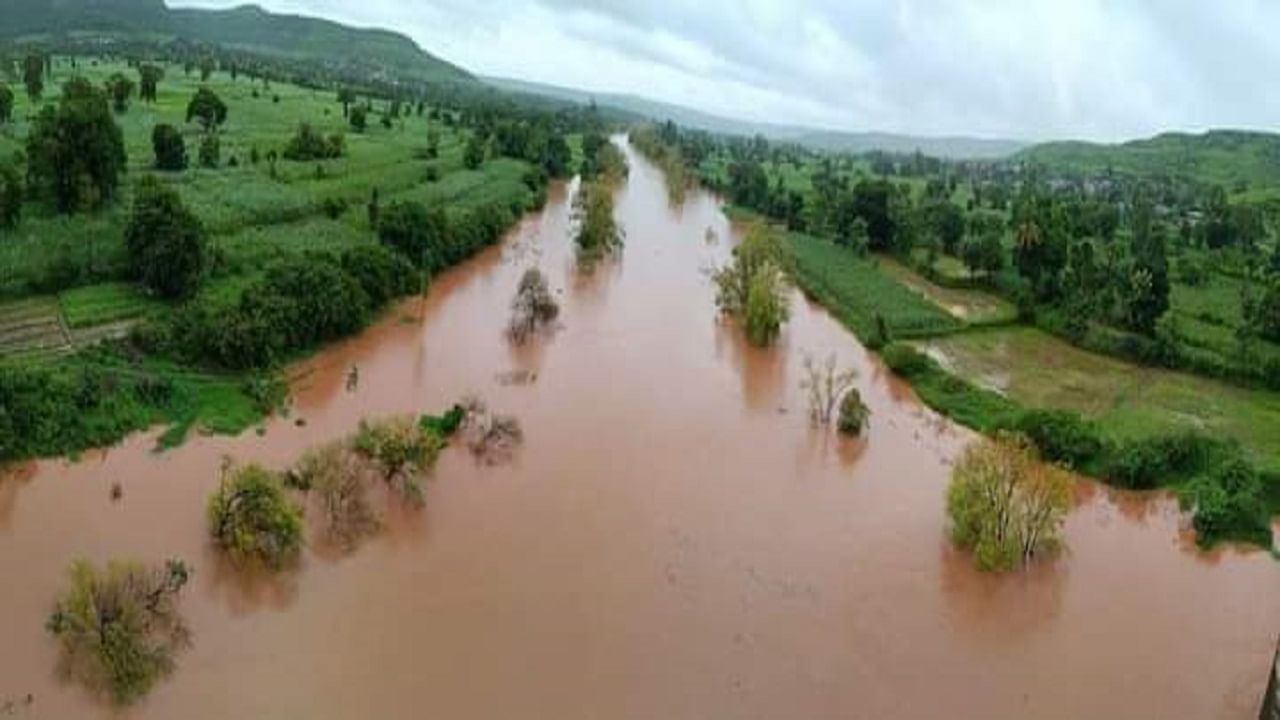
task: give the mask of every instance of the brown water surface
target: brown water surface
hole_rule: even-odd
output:
[[[0,702],[35,694],[18,718],[111,717],[111,711],[54,677],[55,647],[41,627],[72,559],[185,557],[197,568],[182,605],[196,637],[174,676],[124,716],[142,718],[1009,718],[1254,718],[1280,622],[1280,567],[1263,553],[1197,553],[1188,542],[1173,501],[1120,495],[1083,483],[1065,531],[1069,551],[1057,560],[1003,578],[979,574],[945,542],[942,497],[950,462],[972,435],[928,412],[823,311],[797,296],[779,348],[753,350],[716,318],[707,269],[725,258],[732,233],[714,198],[694,191],[682,209],[671,209],[658,171],[628,151],[633,169],[617,200],[628,243],[620,259],[583,278],[574,273],[569,232],[571,187],[554,189],[546,212],[528,218],[503,245],[437,280],[428,298],[406,301],[375,327],[295,369],[294,417],[270,421],[263,437],[195,438],[178,450],[156,456],[151,435],[81,459],[31,464],[0,485]],[[523,420],[527,442],[511,464],[489,468],[456,448],[442,456],[421,514],[395,514],[386,533],[348,556],[309,552],[297,571],[276,582],[242,578],[221,567],[206,546],[203,511],[223,454],[284,466],[310,446],[345,435],[366,414],[438,410],[471,389]],[[873,411],[868,441],[847,444],[808,427],[798,383],[803,353],[835,354],[862,372],[858,385]],[[536,263],[562,294],[562,329],[532,346],[513,352],[501,333],[520,273]],[[347,391],[347,371],[359,366],[359,386]],[[123,499],[110,501],[111,483],[122,483]]]

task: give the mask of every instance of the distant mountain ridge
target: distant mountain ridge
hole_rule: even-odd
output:
[[[6,7],[0,27],[0,39],[16,40],[54,34],[99,32],[115,35],[182,38],[267,55],[304,59],[354,61],[417,80],[467,82],[474,79],[468,72],[424,51],[410,37],[387,30],[356,28],[317,18],[271,13],[253,4],[222,10],[168,7],[162,0],[0,0]]]
[[[911,153],[918,150],[926,155],[951,159],[997,159],[1010,156],[1028,147],[1029,143],[1014,140],[981,138],[960,136],[930,137],[881,132],[854,132],[745,121],[718,116],[689,108],[622,93],[596,93],[540,83],[503,78],[484,77],[482,81],[505,90],[541,94],[582,103],[592,101],[659,121],[671,120],[682,126],[723,134],[750,136],[760,134],[772,140],[792,142],[816,149],[859,153],[874,150],[899,153]]]

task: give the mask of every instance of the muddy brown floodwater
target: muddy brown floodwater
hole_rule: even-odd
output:
[[[265,436],[194,438],[179,449],[157,456],[151,434],[81,459],[30,464],[0,486],[0,702],[35,695],[15,716],[63,719],[113,715],[84,692],[55,678],[55,646],[41,627],[72,559],[185,557],[197,568],[182,605],[196,637],[175,674],[124,716],[142,718],[1011,718],[1254,718],[1280,623],[1280,565],[1262,553],[1194,551],[1171,499],[1126,497],[1083,482],[1065,532],[1070,551],[1056,560],[1004,578],[980,574],[945,541],[942,497],[950,462],[972,436],[926,410],[822,310],[797,295],[779,347],[755,351],[717,320],[707,270],[726,257],[734,234],[713,197],[693,191],[682,209],[670,209],[659,171],[628,150],[632,171],[616,207],[628,237],[622,257],[581,278],[573,270],[569,186],[554,189],[546,210],[525,220],[502,245],[438,279],[426,300],[408,299],[373,328],[295,368],[295,417],[267,422]],[[347,434],[367,414],[439,410],[470,389],[522,419],[528,440],[511,464],[489,468],[457,448],[442,456],[420,515],[395,516],[386,533],[345,558],[307,553],[299,570],[276,583],[253,582],[222,570],[206,546],[203,511],[223,454],[284,466],[310,446]],[[866,442],[844,443],[809,427],[798,383],[803,353],[835,354],[862,373],[858,385],[874,413]],[[563,328],[517,353],[502,335],[518,277],[530,264],[542,267],[561,296]],[[359,386],[345,387],[352,365],[359,366]],[[108,497],[113,482],[124,486],[120,501]]]

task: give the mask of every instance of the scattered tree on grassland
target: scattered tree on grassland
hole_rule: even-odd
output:
[[[216,169],[220,164],[221,146],[219,136],[213,132],[206,132],[202,138],[198,153],[198,159],[201,167],[212,169]]]
[[[742,323],[750,341],[759,346],[768,345],[776,339],[789,314],[787,294],[789,288],[782,266],[785,256],[779,237],[766,226],[758,225],[750,230],[745,238],[734,250],[731,262],[716,272],[714,278],[717,288],[716,302],[722,312],[737,318]]]
[[[182,298],[191,296],[199,286],[207,267],[209,258],[201,223],[185,206],[176,191],[164,185],[155,178],[147,176],[138,186],[130,219],[125,231],[125,243],[133,275],[146,287],[166,298]]]
[[[983,570],[1006,571],[1024,564],[1036,555],[1057,546],[1062,523],[1071,502],[1071,477],[1065,470],[1041,461],[1027,441],[1019,436],[1001,435],[993,438],[985,438],[969,446],[954,467],[946,499],[947,513],[951,523],[951,535],[956,545],[971,551],[976,565]]]
[[[135,86],[133,81],[121,73],[116,72],[106,81],[106,89],[111,98],[113,110],[117,113],[123,114],[127,111],[129,99],[133,93]]]
[[[21,217],[22,207],[25,195],[25,188],[20,174],[15,163],[0,161],[0,229],[10,229],[16,227]]]
[[[358,133],[364,133],[367,128],[367,108],[363,105],[356,105],[349,110],[349,123],[353,130]]]
[[[345,137],[337,132],[326,137],[316,130],[308,123],[300,123],[294,135],[286,145],[282,155],[287,159],[294,161],[307,161],[338,158],[345,154]]]
[[[282,568],[297,558],[302,544],[302,510],[286,497],[282,483],[276,475],[255,464],[235,468],[228,459],[223,465],[220,485],[210,499],[207,511],[209,527],[214,543],[234,560],[241,562],[256,562],[273,569]]]
[[[43,94],[46,59],[43,55],[37,52],[30,52],[24,58],[22,70],[23,81],[28,97],[33,103],[39,100]]]
[[[8,123],[12,120],[12,116],[15,99],[14,93],[7,84],[0,83],[0,124]]]
[[[138,66],[139,79],[139,97],[143,102],[152,103],[157,102],[158,84],[163,78],[163,69],[153,64],[142,64]]]
[[[152,141],[156,169],[166,171],[180,171],[186,169],[187,165],[185,142],[179,130],[171,125],[162,123],[155,126],[152,133]]]
[[[70,571],[71,586],[58,601],[46,624],[47,629],[59,642],[61,650],[61,670],[68,676],[105,695],[117,704],[127,704],[144,696],[154,684],[173,672],[177,653],[190,644],[190,634],[177,609],[178,594],[190,579],[190,570],[182,561],[169,560],[164,567],[146,567],[137,563],[112,561],[101,571],[85,561],[74,562]]]
[[[512,302],[512,315],[508,328],[508,336],[515,344],[523,343],[540,328],[555,320],[559,313],[559,307],[550,291],[545,276],[538,268],[529,268],[522,276],[515,297]]]
[[[226,104],[213,92],[205,87],[200,87],[187,105],[186,121],[198,120],[204,127],[206,131],[211,131],[225,123],[228,111]]]
[[[114,197],[126,160],[123,136],[113,117],[104,93],[83,78],[73,78],[64,85],[61,99],[56,107],[48,105],[42,109],[32,126],[27,139],[28,178],[31,189],[50,197],[59,211],[68,213],[81,209],[96,209]]]

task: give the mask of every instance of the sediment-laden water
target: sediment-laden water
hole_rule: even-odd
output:
[[[35,697],[16,717],[63,718],[111,716],[111,710],[55,677],[56,647],[42,627],[72,559],[184,557],[197,570],[181,604],[196,636],[174,675],[124,716],[142,718],[924,718],[1255,718],[1280,622],[1280,568],[1263,553],[1194,551],[1172,500],[1124,496],[1084,482],[1066,528],[1067,553],[1022,573],[1001,577],[978,574],[944,537],[943,493],[951,461],[972,435],[927,411],[829,316],[797,295],[779,347],[756,351],[717,319],[708,270],[728,256],[733,232],[712,196],[693,191],[681,209],[671,209],[659,171],[628,150],[632,175],[619,191],[617,214],[628,235],[622,257],[584,278],[573,269],[569,186],[554,190],[546,210],[525,220],[504,244],[438,279],[427,298],[406,300],[376,326],[294,368],[295,411],[239,438],[198,438],[159,456],[149,435],[74,462],[48,461],[19,468],[0,490],[0,700]],[[297,571],[270,582],[231,573],[207,548],[203,511],[224,454],[284,467],[308,447],[345,435],[366,415],[440,410],[469,390],[522,419],[527,442],[510,465],[479,465],[461,448],[446,452],[428,484],[422,512],[392,512],[386,532],[348,556],[309,550]],[[809,426],[799,381],[803,354],[836,355],[860,371],[859,388],[873,411],[868,440],[848,443]],[[513,351],[502,334],[518,279],[529,265],[540,265],[560,293],[562,329],[531,346]],[[350,367],[359,367],[358,387],[346,388]]]

